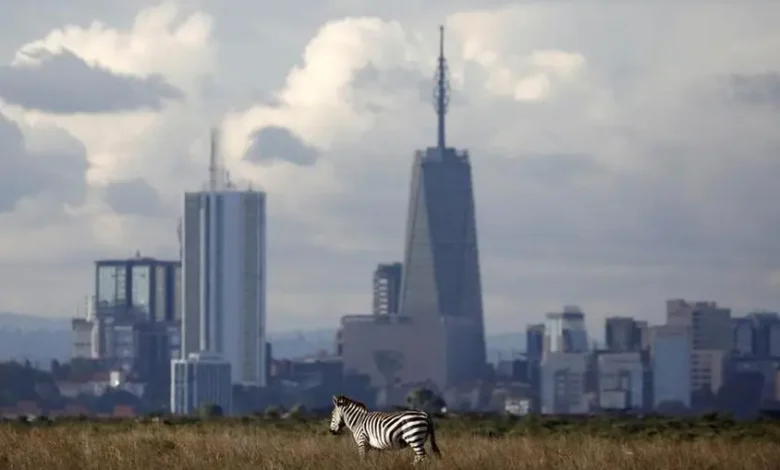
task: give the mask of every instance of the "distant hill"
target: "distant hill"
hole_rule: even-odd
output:
[[[71,349],[70,319],[0,312],[0,361],[12,359],[29,360],[42,366],[48,366],[51,360],[67,361],[70,357]],[[292,358],[314,354],[322,350],[332,352],[335,347],[335,329],[319,329],[321,330],[271,332],[268,339],[272,345],[273,357],[278,358]],[[494,362],[501,356],[507,359],[517,352],[525,351],[525,332],[505,333],[487,336],[488,361]]]
[[[6,361],[11,359],[28,360],[42,367],[47,367],[54,358],[61,361],[70,359],[71,348],[70,319],[0,312],[0,360]]]

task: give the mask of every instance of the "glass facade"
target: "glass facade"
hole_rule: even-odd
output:
[[[156,301],[154,306],[154,310],[151,314],[155,321],[166,321],[166,305],[169,297],[173,293],[167,291],[167,271],[166,266],[160,265],[155,268],[154,284],[155,296]]]
[[[171,300],[172,304],[173,320],[177,322],[181,321],[182,317],[183,294],[182,289],[182,269],[180,264],[174,266],[173,292],[173,296]]]
[[[681,403],[686,406],[690,406],[691,398],[691,368],[692,336],[690,330],[684,327],[659,326],[655,328],[652,349],[653,399],[655,409],[663,402],[674,402]]]
[[[462,351],[461,360],[448,356],[447,362],[457,362],[457,367],[446,366],[453,381],[474,379],[481,375],[486,359],[480,273],[474,200],[471,167],[468,154],[451,148],[430,148],[416,153],[413,167],[408,212],[400,306],[401,314],[414,318],[439,321],[446,317],[464,319],[470,324],[457,334],[458,348]]]
[[[124,265],[107,264],[103,265],[99,264],[97,268],[97,292],[96,298],[98,307],[113,307],[125,304],[126,300],[126,269]]]
[[[140,264],[131,266],[131,305],[134,310],[146,318],[151,318],[152,279],[151,270],[150,265],[144,265]]]
[[[173,321],[176,317],[177,303],[175,299],[181,293],[176,291],[182,282],[175,277],[181,273],[179,261],[164,261],[151,258],[139,258],[123,260],[104,260],[96,262],[96,311],[99,316],[117,316],[132,315],[153,321]]]

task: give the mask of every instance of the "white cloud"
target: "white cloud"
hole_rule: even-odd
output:
[[[102,185],[112,181],[154,176],[148,174],[150,167],[156,167],[160,185],[175,172],[172,159],[161,160],[146,151],[150,142],[169,141],[171,134],[181,137],[192,132],[203,133],[215,116],[208,116],[199,97],[203,86],[214,71],[216,50],[211,38],[212,19],[202,11],[186,16],[172,1],[142,10],[138,13],[130,30],[117,30],[95,19],[87,28],[72,25],[54,30],[42,39],[27,43],[19,49],[15,62],[27,61],[42,50],[57,53],[67,50],[84,60],[113,72],[130,76],[145,77],[160,75],[187,95],[185,102],[172,104],[161,112],[145,111],[96,117],[86,116],[51,116],[39,113],[30,113],[32,119],[53,122],[66,129],[81,140],[87,148],[92,167],[89,175],[90,183]]]

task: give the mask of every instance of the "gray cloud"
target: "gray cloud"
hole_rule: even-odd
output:
[[[67,50],[55,54],[44,50],[40,50],[31,55],[40,62],[34,66],[28,65],[0,66],[0,95],[6,102],[30,109],[59,114],[119,112],[142,109],[160,109],[166,100],[179,100],[183,98],[181,91],[169,84],[160,76],[154,75],[144,78],[116,74],[100,66],[87,64],[84,60]]]
[[[0,212],[11,212],[20,199],[45,193],[53,196],[58,203],[62,202],[78,204],[84,200],[86,187],[85,174],[88,167],[84,145],[61,129],[51,128],[34,129],[35,140],[26,142],[18,126],[0,114],[0,145],[3,149],[3,156],[0,160],[0,173],[4,182],[0,187]]]
[[[285,161],[302,166],[313,165],[319,157],[319,151],[315,148],[306,144],[287,128],[278,126],[268,126],[258,130],[253,134],[251,144],[245,156],[247,160],[260,164],[276,160]]]
[[[126,215],[145,215],[156,216],[164,213],[164,209],[163,204],[156,190],[145,180],[139,178],[131,180],[113,183],[109,184],[105,189],[104,197],[106,202],[116,213]]]
[[[734,96],[737,99],[748,104],[761,105],[767,105],[780,108],[780,74],[775,71],[752,75],[746,74],[733,74],[730,78],[730,82]]]

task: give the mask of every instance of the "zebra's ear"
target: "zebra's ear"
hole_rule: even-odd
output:
[[[337,406],[338,406],[338,398],[334,395],[332,398],[333,403],[334,407]]]

